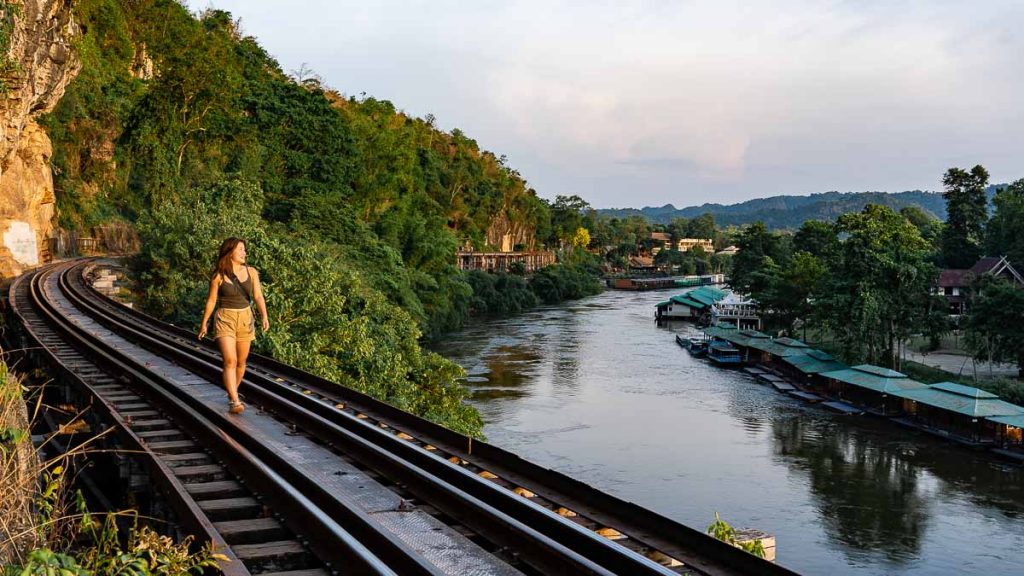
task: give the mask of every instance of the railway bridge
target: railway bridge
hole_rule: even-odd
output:
[[[89,280],[97,262],[85,258],[53,264],[17,278],[9,288],[8,303],[9,349],[21,349],[22,359],[50,375],[42,421],[53,431],[54,444],[66,450],[104,430],[102,449],[90,455],[80,474],[94,501],[113,508],[125,502],[167,522],[176,536],[194,535],[199,542],[211,541],[228,560],[219,566],[228,576],[427,575],[673,575],[780,575],[793,573],[663,516],[496,447],[456,433],[347,388],[256,354],[249,360],[244,389],[250,409],[241,417],[227,414],[220,382],[220,359],[214,343],[197,341],[194,334],[116,303],[94,290]]]

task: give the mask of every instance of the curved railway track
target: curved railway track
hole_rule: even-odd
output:
[[[421,544],[396,532],[394,522],[379,521],[351,495],[339,494],[322,475],[297,465],[287,445],[267,441],[267,433],[277,431],[315,444],[321,469],[344,465],[399,495],[399,509],[429,514],[433,522],[464,536],[466,545],[482,550],[489,560],[473,565],[475,574],[793,574],[687,527],[485,443],[472,440],[356,392],[261,356],[251,356],[242,392],[253,409],[240,418],[225,414],[222,400],[210,402],[220,378],[220,357],[212,342],[197,342],[192,332],[168,325],[107,299],[87,285],[92,263],[81,261],[51,267],[19,280],[11,287],[12,308],[34,340],[47,348],[56,366],[92,394],[98,410],[116,420],[128,445],[142,450],[150,462],[147,468],[189,530],[224,546],[237,561],[224,567],[236,574],[290,571],[384,574],[469,573],[456,562],[427,561]]]

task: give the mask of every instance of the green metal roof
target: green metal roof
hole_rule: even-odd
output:
[[[924,404],[974,417],[1024,415],[1024,407],[1009,403],[994,397],[975,397],[947,391],[935,386],[930,386],[922,389],[912,390],[907,390],[894,394]]]
[[[709,307],[713,304],[727,295],[725,291],[707,286],[701,286],[685,293],[671,297],[670,301],[678,304],[685,305],[698,310],[702,310]]]
[[[998,398],[998,396],[987,391],[976,388],[947,381],[930,385],[933,388],[960,395],[972,398],[985,399],[991,399]]]
[[[820,350],[809,349],[805,353],[782,357],[782,360],[805,374],[816,374],[847,369],[847,366],[830,355]]]
[[[1024,415],[1012,415],[1010,416],[991,416],[986,418],[987,420],[1002,424],[1024,429]]]
[[[688,306],[699,310],[707,307],[708,305],[690,298],[686,295],[678,295],[680,296],[675,296],[670,299],[672,302]]]
[[[663,301],[665,302],[660,302],[656,304],[656,308],[660,308],[668,306],[671,302],[672,301]]]
[[[854,366],[854,369],[887,378],[906,378],[906,375],[887,368],[865,364]]]
[[[764,351],[776,356],[781,357],[793,356],[806,353],[809,349],[806,344],[789,338],[767,339],[754,339],[752,338],[747,346]]]
[[[821,376],[885,394],[896,394],[902,392],[926,387],[925,385],[909,378],[905,375],[895,371],[870,365],[861,365],[851,368],[821,373]]]
[[[769,341],[770,337],[768,335],[752,330],[738,330],[734,327],[727,325],[723,326],[709,327],[703,331],[709,336],[723,339],[740,346],[750,346],[752,341],[758,341],[762,340]]]
[[[702,330],[707,336],[724,338],[738,333],[735,327],[728,325],[721,326],[710,326]]]

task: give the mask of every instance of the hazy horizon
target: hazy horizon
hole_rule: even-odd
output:
[[[1024,114],[1016,100],[1024,85],[1024,41],[1012,25],[1024,20],[1024,3],[989,2],[979,7],[944,0],[880,2],[667,2],[647,1],[596,4],[571,1],[463,4],[456,2],[359,3],[316,0],[289,4],[287,11],[264,0],[188,0],[193,11],[211,7],[230,11],[287,72],[307,66],[340,93],[386,99],[412,116],[434,115],[443,130],[458,128],[520,172],[542,197],[577,194],[598,208],[733,203],[760,197],[842,191],[941,190],[941,175],[951,166],[985,165],[996,183],[1024,177],[1017,159],[1024,156]]]

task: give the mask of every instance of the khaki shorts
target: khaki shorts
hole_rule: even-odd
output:
[[[214,338],[231,337],[235,338],[237,342],[248,342],[255,339],[255,324],[254,315],[251,307],[243,309],[218,309],[214,316]]]

